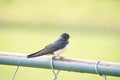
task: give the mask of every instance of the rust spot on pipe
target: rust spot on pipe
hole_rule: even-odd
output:
[[[62,58],[60,59],[56,59],[56,61],[61,61],[70,62],[81,63],[85,64],[89,64],[92,65],[90,64],[95,65],[97,64],[97,61],[87,60],[74,59],[66,58]],[[120,68],[120,64],[116,63],[107,62],[99,61],[101,62],[97,65],[100,66],[112,67],[116,67]]]

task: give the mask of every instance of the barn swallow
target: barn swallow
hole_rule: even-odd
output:
[[[58,55],[62,53],[65,51],[66,51],[67,47],[68,49],[69,39],[70,37],[68,33],[63,33],[60,37],[59,39],[58,39],[54,42],[46,46],[42,49],[41,50],[36,52],[32,54],[27,55],[27,58],[31,58],[40,56],[50,54],[52,54],[56,56],[60,56]]]

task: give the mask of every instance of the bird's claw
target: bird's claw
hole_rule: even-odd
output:
[[[57,60],[60,60],[64,58],[65,57],[59,56],[55,56],[56,61]]]

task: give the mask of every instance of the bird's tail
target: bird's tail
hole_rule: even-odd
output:
[[[39,52],[36,52],[32,54],[27,55],[27,58],[31,58],[41,56],[45,54],[40,52],[42,51],[37,51]]]

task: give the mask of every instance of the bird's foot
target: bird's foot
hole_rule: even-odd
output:
[[[55,56],[56,61],[57,60],[60,60],[64,58],[65,57],[59,56]]]

